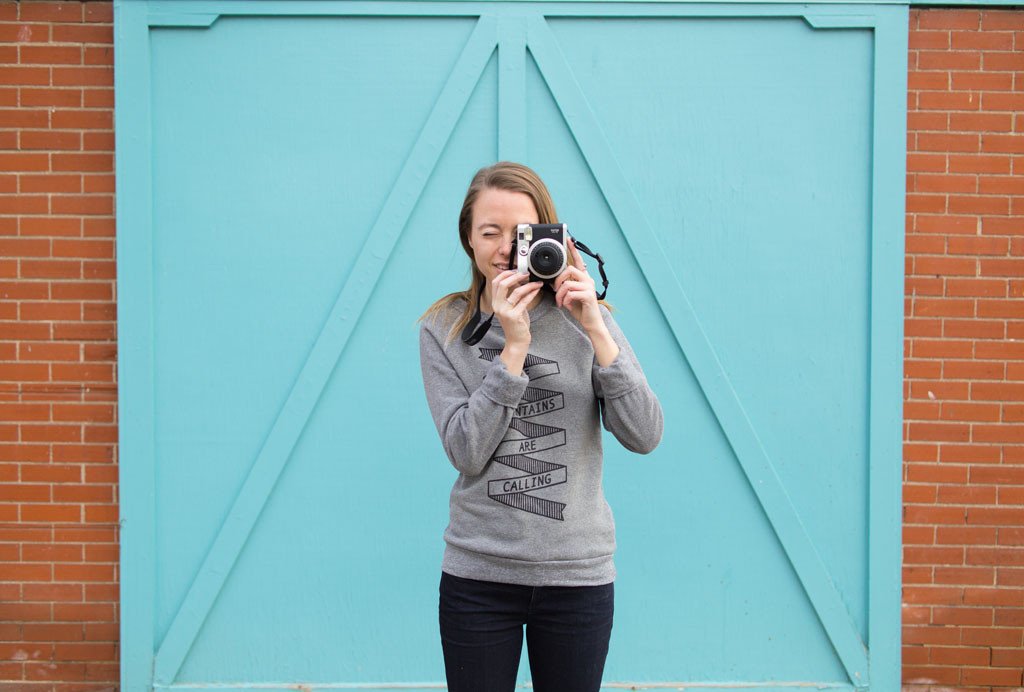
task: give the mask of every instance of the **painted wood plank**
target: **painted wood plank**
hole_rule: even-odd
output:
[[[527,128],[526,121],[526,23],[522,17],[503,17],[499,22],[498,57],[499,55],[498,154],[500,160],[523,161],[526,156]]]
[[[120,688],[126,692],[149,690],[153,662],[156,585],[155,450],[153,296],[152,182],[148,175],[138,175],[138,171],[149,170],[151,153],[149,33],[145,4],[120,0],[114,4],[115,50],[115,91],[120,94],[132,94],[133,98],[120,100],[115,111],[115,164],[117,181],[116,214],[119,225],[116,241],[118,264],[118,426],[120,592],[122,616],[120,626]]]
[[[875,44],[873,110],[870,309],[869,339],[870,359],[868,458],[869,467],[868,538],[868,574],[869,642],[900,642],[902,617],[902,501],[903,317],[906,108],[909,17],[908,8],[888,8],[880,12]],[[873,647],[871,659],[872,682],[879,689],[898,689],[901,681],[901,651],[899,645]]]
[[[867,651],[848,612],[758,436],[751,423],[695,311],[614,156],[599,123],[558,47],[557,40],[543,19],[530,19],[528,46],[613,213],[668,322],[743,469],[852,682],[858,687],[867,683]]]
[[[288,397],[193,582],[156,655],[155,680],[166,685],[173,680],[239,555],[242,548],[286,463],[340,356],[419,197],[496,45],[496,23],[492,18],[482,17],[468,40],[387,200]]]
[[[549,4],[541,0],[448,0],[437,2],[409,0],[405,2],[369,2],[338,0],[289,0],[283,3],[276,0],[253,0],[240,4],[235,0],[209,0],[203,1],[181,0],[160,2],[160,12],[186,14],[197,13],[278,16],[361,14],[431,16],[445,15],[478,16],[480,6],[493,6],[495,10],[519,7],[528,8],[541,8],[546,16],[569,14],[580,16],[594,14],[594,8],[601,8],[600,16],[655,11],[664,8],[673,13],[685,8],[706,7],[720,7],[731,13],[745,15],[752,5],[768,7],[783,4],[773,0],[733,0],[729,2],[710,3],[705,0],[622,0],[606,3],[596,3],[592,0],[563,0]],[[809,0],[798,5],[802,7],[852,6],[869,7],[880,6],[951,5],[969,7],[1021,7],[1019,0]]]

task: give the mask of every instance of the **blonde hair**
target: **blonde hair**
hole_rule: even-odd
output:
[[[461,209],[458,226],[460,241],[470,261],[471,277],[470,286],[465,290],[448,294],[435,302],[419,319],[436,318],[459,300],[466,300],[466,305],[449,330],[445,344],[450,343],[472,318],[478,306],[482,286],[485,278],[476,266],[473,250],[469,243],[474,205],[480,193],[486,189],[493,189],[524,193],[530,197],[538,214],[538,222],[544,224],[557,223],[557,215],[553,201],[547,187],[535,171],[520,163],[502,161],[480,169],[472,178]]]

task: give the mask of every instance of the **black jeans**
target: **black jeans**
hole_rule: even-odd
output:
[[[521,655],[524,624],[533,686],[537,692],[597,692],[600,686],[613,622],[614,584],[577,587],[534,587],[461,578],[442,572],[439,590],[439,622],[449,692],[506,692],[514,689]]]

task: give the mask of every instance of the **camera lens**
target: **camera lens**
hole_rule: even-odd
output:
[[[560,273],[564,266],[564,255],[560,245],[553,242],[536,243],[531,252],[530,259],[530,267],[534,274],[542,278],[551,278]]]

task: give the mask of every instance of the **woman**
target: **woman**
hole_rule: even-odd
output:
[[[603,495],[601,423],[629,450],[647,454],[660,442],[663,426],[662,410],[624,336],[598,297],[581,255],[570,240],[568,266],[549,286],[506,268],[518,223],[557,223],[554,204],[544,184],[532,170],[517,163],[501,162],[478,171],[469,186],[459,218],[459,237],[471,263],[472,282],[469,289],[440,298],[423,316],[420,332],[421,367],[428,403],[447,455],[459,473],[452,490],[440,587],[439,617],[448,688],[455,692],[500,692],[514,688],[525,629],[533,686],[540,692],[597,691],[600,685],[612,625],[615,539],[612,513]],[[471,346],[458,335],[482,313],[496,317],[480,341]]]

